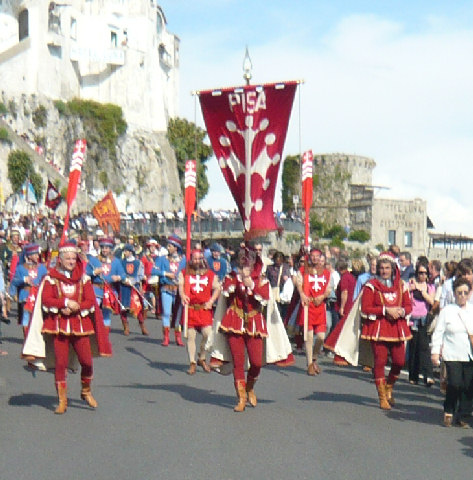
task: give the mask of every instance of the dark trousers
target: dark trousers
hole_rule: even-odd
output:
[[[451,414],[458,412],[460,417],[470,415],[473,396],[473,361],[466,362],[454,361],[445,361],[447,373],[447,387],[446,396],[444,404],[444,412]]]
[[[427,326],[420,326],[419,324],[418,330],[411,330],[413,338],[409,341],[408,348],[409,355],[408,356],[409,380],[417,382],[419,378],[419,373],[423,375],[425,383],[427,378],[433,378],[433,369],[430,352],[429,337],[427,333]]]

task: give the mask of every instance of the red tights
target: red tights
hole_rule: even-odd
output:
[[[375,380],[385,379],[385,369],[388,359],[388,352],[391,356],[391,369],[387,378],[388,383],[393,383],[398,377],[405,362],[405,346],[404,342],[384,342],[372,341],[371,344],[374,356],[374,366],[373,371]]]
[[[69,345],[72,345],[77,355],[81,367],[81,381],[83,382],[90,383],[93,375],[93,371],[92,356],[89,338],[88,336],[60,335],[54,336],[55,366],[55,378],[56,384],[61,383],[66,384],[66,372],[68,364],[69,354]]]
[[[227,336],[230,349],[233,361],[233,373],[235,382],[245,380],[245,374],[244,370],[245,364],[245,344],[247,350],[250,363],[250,367],[247,375],[255,380],[258,376],[262,367],[263,345],[263,339],[260,337],[253,337],[246,334],[241,335],[230,333]]]

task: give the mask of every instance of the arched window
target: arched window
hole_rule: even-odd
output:
[[[19,25],[19,41],[20,41],[29,36],[29,13],[27,9],[25,9],[20,12],[18,19]]]

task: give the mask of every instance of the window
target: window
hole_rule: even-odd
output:
[[[407,247],[412,247],[413,245],[413,232],[411,231],[406,231],[404,234],[404,246]]]
[[[111,31],[111,46],[113,47],[117,47],[117,37],[118,39],[117,32],[115,31]]]
[[[388,245],[395,245],[396,243],[396,230],[389,230],[388,233]]]
[[[77,23],[76,19],[71,17],[70,32],[70,37],[75,40],[77,39]]]
[[[29,13],[27,9],[25,9],[20,12],[18,20],[19,22],[19,41],[23,40],[29,36]]]

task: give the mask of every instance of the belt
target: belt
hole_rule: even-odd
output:
[[[171,293],[176,293],[178,288],[178,286],[176,285],[161,285],[161,289],[165,291],[167,291]]]
[[[258,310],[252,310],[249,312],[245,312],[234,303],[229,307],[229,308],[235,312],[239,317],[243,319],[245,324],[247,324],[249,319],[255,316],[260,313],[262,313]]]
[[[195,310],[204,310],[206,304],[190,304],[189,303],[188,308]]]
[[[102,282],[98,283],[100,282],[92,282],[92,285],[100,287],[103,287],[104,285],[104,283]]]

